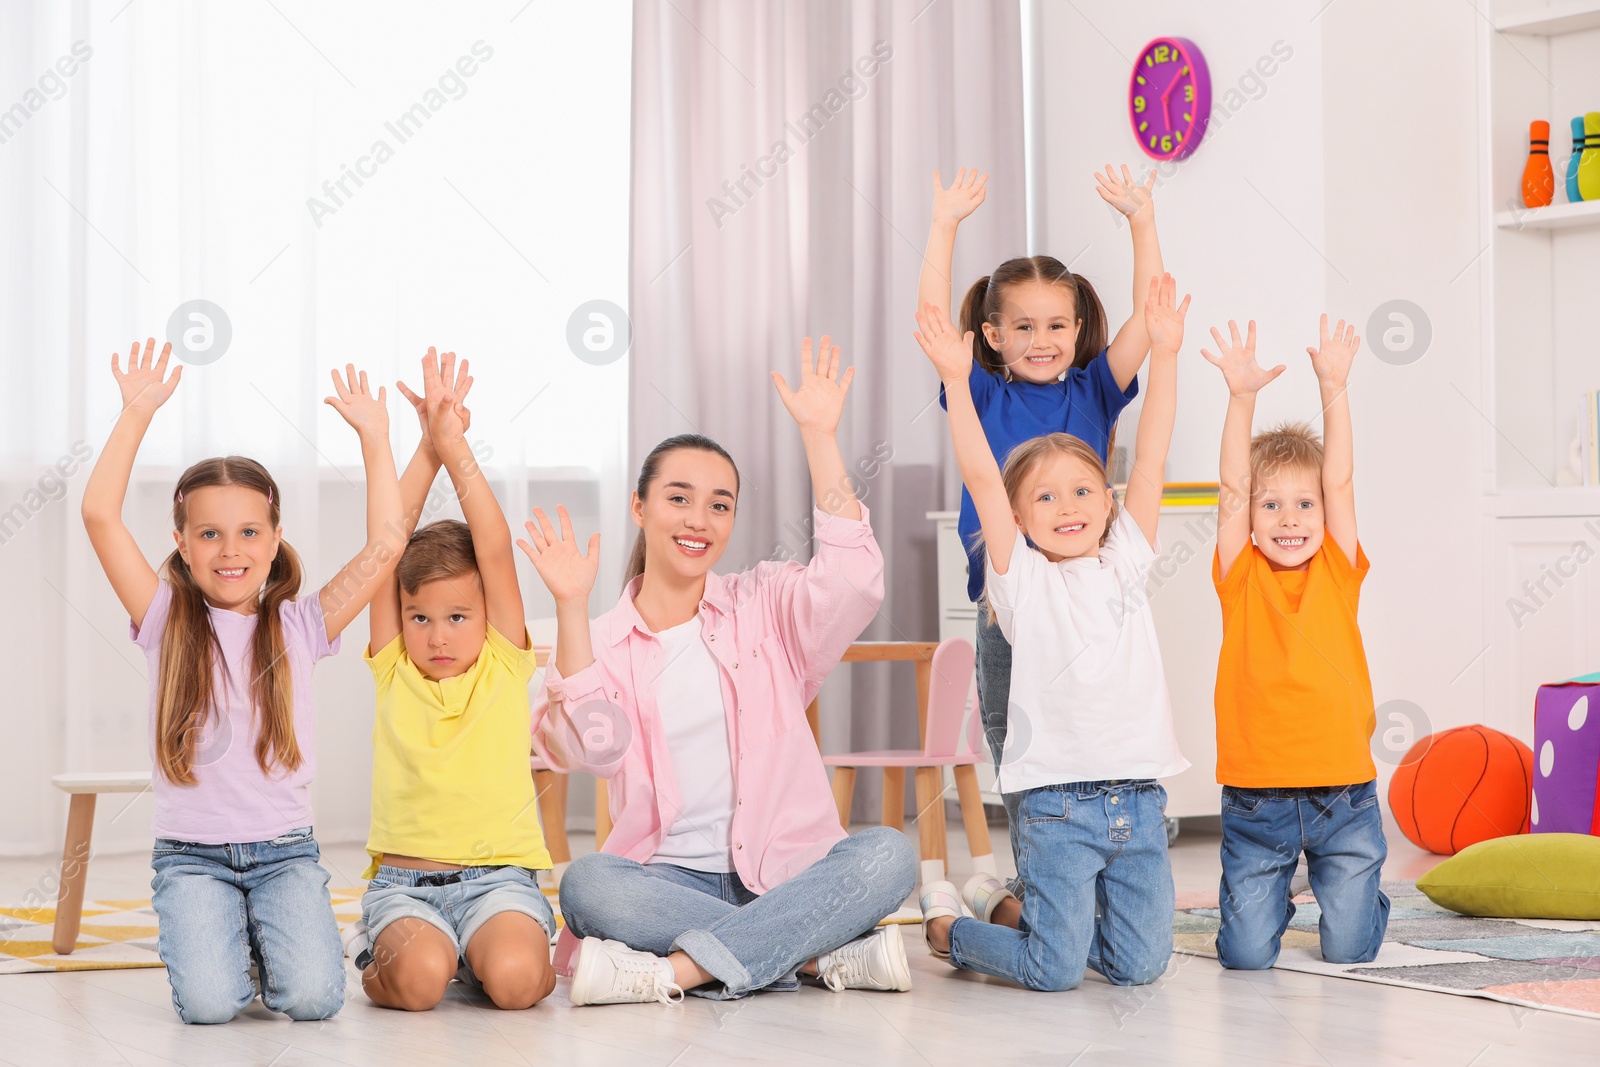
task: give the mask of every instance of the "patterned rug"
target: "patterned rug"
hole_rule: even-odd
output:
[[[1316,929],[1320,911],[1310,893],[1295,898],[1297,910],[1283,939],[1278,968],[1490,999],[1525,1007],[1600,1019],[1600,921],[1472,918],[1442,909],[1408,882],[1383,885],[1393,904],[1384,944],[1373,963],[1358,965],[1327,964],[1321,959]],[[1177,951],[1215,958],[1215,937],[1220,922],[1216,894],[1179,894],[1174,931]]]
[[[55,908],[0,908],[0,974],[163,967],[157,951],[157,920],[149,899],[114,901],[86,901],[75,950],[69,956],[55,954],[52,943]],[[341,932],[361,917],[360,899],[365,887],[330,888],[331,901]],[[555,888],[541,886],[555,911],[558,929],[562,921]]]

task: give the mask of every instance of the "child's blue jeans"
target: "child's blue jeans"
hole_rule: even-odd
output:
[[[1380,874],[1387,852],[1375,781],[1355,785],[1301,788],[1251,789],[1224,786],[1222,793],[1222,873],[1220,889],[1221,924],[1217,939],[1218,959],[1225,968],[1266,969],[1278,958],[1282,936],[1297,909],[1290,899],[1291,882],[1301,853],[1305,852],[1310,884],[1321,913],[1318,924],[1323,960],[1332,963],[1364,963],[1374,959],[1386,933],[1391,901],[1380,889]]]
[[[1009,979],[1034,990],[1063,990],[1077,987],[1090,967],[1118,986],[1153,983],[1165,970],[1172,952],[1175,891],[1168,854],[1164,814],[1166,791],[1154,780],[1074,782],[1028,790],[1019,793],[1018,876],[1023,885],[1021,930],[966,917],[956,919],[949,929],[951,960],[959,967]]]
[[[250,1004],[257,993],[249,971],[253,956],[258,958],[262,1000],[266,1007],[296,1020],[322,1020],[337,1014],[344,1002],[346,973],[342,946],[327,887],[329,875],[319,864],[320,852],[310,827],[302,827],[270,841],[214,845],[156,839],[153,852],[153,906],[158,918],[158,952],[167,969],[175,1010],[185,1023],[226,1023]]]

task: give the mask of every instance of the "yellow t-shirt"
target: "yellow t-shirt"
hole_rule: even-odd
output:
[[[372,860],[363,878],[375,875],[379,856],[385,852],[469,866],[503,865],[542,869],[552,866],[537,815],[535,788],[530,770],[531,720],[528,684],[536,670],[535,657],[490,627],[479,657],[464,674],[438,681],[431,680],[411,662],[399,635],[375,655],[364,653],[376,682],[371,826],[367,848]]]
[[[1358,543],[1354,567],[1330,538],[1302,570],[1275,570],[1254,543],[1246,545],[1224,579],[1214,553],[1213,576],[1223,611],[1223,637],[1215,690],[1218,782],[1236,787],[1261,788],[1356,784],[1377,777],[1369,746],[1375,726],[1374,699],[1357,618],[1360,586],[1370,566]]]

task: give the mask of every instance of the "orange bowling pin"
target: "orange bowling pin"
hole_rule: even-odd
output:
[[[1529,208],[1548,206],[1553,200],[1555,181],[1548,150],[1549,140],[1549,122],[1541,120],[1530,123],[1530,149],[1522,180],[1522,196],[1525,206]]]

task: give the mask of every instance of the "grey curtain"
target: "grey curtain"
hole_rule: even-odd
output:
[[[915,0],[848,3],[769,0],[639,0],[635,3],[630,307],[632,319],[629,450],[635,472],[645,453],[662,438],[692,429],[727,446],[741,469],[742,495],[735,537],[718,569],[733,572],[767,558],[810,558],[811,486],[798,435],[767,377],[774,367],[793,380],[801,337],[831,333],[857,371],[839,441],[887,559],[887,599],[864,639],[928,641],[937,637],[933,528],[925,513],[958,506],[959,484],[933,374],[911,337],[917,280],[930,220],[932,172],[976,164],[991,172],[987,202],[961,230],[953,281],[957,300],[977,276],[1026,249],[1020,18],[1018,0]],[[916,746],[915,685],[909,665],[839,667],[822,696],[823,752]],[[854,811],[861,821],[878,817],[879,778],[863,773]]]

